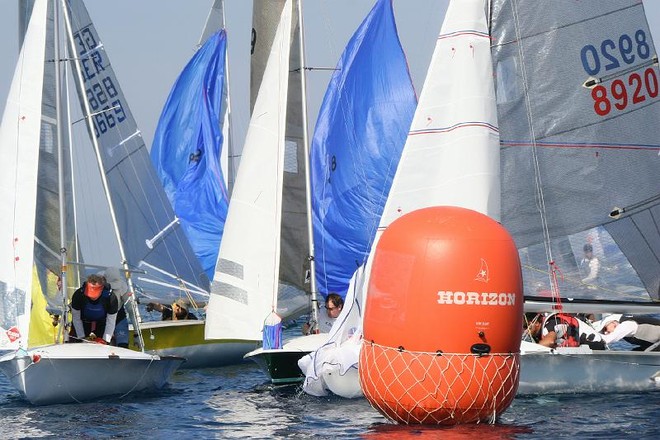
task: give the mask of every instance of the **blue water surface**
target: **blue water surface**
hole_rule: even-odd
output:
[[[387,421],[364,398],[351,400],[334,397],[317,398],[304,394],[298,386],[271,386],[264,375],[251,361],[239,365],[215,369],[183,370],[176,373],[163,391],[153,395],[135,394],[120,400],[114,399],[99,402],[35,407],[23,401],[4,376],[0,376],[0,438],[136,438],[141,439],[234,438],[409,439],[545,439],[549,438],[616,439],[628,438],[647,439],[660,439],[660,391],[631,394],[538,396],[517,398],[495,425],[478,425],[451,427],[398,426]]]

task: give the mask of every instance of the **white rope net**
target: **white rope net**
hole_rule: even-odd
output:
[[[403,424],[449,424],[491,422],[510,405],[518,388],[520,359],[518,354],[493,354],[485,355],[436,353],[432,352],[414,352],[380,345],[364,340],[360,354],[359,373],[362,390],[372,406],[389,419]]]

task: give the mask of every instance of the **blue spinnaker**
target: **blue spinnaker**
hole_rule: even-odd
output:
[[[319,113],[311,149],[313,223],[317,286],[322,296],[334,291],[344,296],[352,275],[368,256],[412,120],[417,101],[405,57],[396,30],[391,0],[379,0],[348,43],[328,87]]]
[[[194,251],[210,280],[213,276],[228,207],[228,196],[220,162],[223,140],[220,122],[225,70],[226,33],[223,29],[211,36],[192,58],[178,77],[166,102],[157,127],[151,151],[151,157],[170,201]]]

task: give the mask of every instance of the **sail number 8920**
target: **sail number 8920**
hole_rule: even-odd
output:
[[[605,85],[598,85],[592,89],[591,94],[594,104],[594,112],[600,116],[607,116],[611,111],[613,106],[619,110],[624,110],[631,104],[633,105],[643,103],[648,97],[653,98],[658,97],[658,79],[654,67],[649,67],[642,73],[633,72],[627,78],[617,79],[611,82],[607,88]]]
[[[630,65],[634,63],[638,57],[642,60],[648,59],[651,55],[651,49],[647,39],[646,33],[640,29],[635,32],[634,39],[627,34],[622,34],[618,40],[618,44],[610,39],[603,40],[600,45],[600,52],[593,44],[585,45],[581,50],[581,59],[583,67],[586,73],[591,76],[599,75],[601,68],[607,71],[616,69],[624,65]]]

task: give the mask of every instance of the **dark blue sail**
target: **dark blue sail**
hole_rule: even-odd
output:
[[[379,0],[348,43],[329,85],[320,110],[311,149],[311,162],[314,244],[318,290],[324,296],[331,291],[345,295],[351,276],[368,256],[409,129],[417,102],[406,60],[398,36],[393,13],[391,0]]]
[[[223,140],[220,121],[225,72],[226,33],[222,30],[211,36],[192,58],[178,77],[166,102],[157,127],[151,151],[151,157],[168,196],[195,253],[207,275],[212,280],[228,207],[228,196],[220,162]]]

